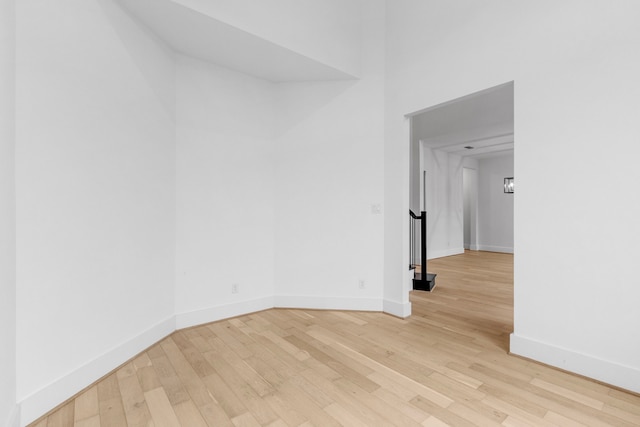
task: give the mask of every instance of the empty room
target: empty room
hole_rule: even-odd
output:
[[[491,0],[0,0],[0,426],[312,426],[640,425],[640,282],[634,268],[640,236],[640,195],[625,186],[640,181],[636,160],[640,113],[640,1],[552,0],[521,2]],[[421,121],[419,116],[458,101],[471,101],[473,115],[460,110]],[[507,94],[510,104],[472,102]],[[416,219],[425,212],[424,252]],[[482,134],[470,125],[484,117]]]

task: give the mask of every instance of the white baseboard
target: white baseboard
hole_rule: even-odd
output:
[[[383,307],[382,300],[371,298],[354,298],[305,296],[283,295],[275,295],[275,307],[280,308],[296,308],[311,309],[334,310],[371,311],[382,311]]]
[[[72,396],[76,394],[136,355],[175,331],[175,320],[173,316],[155,325],[133,338],[110,350],[104,354],[89,362],[21,400],[20,405],[20,426],[26,426]]]
[[[179,313],[176,316],[176,329],[181,329],[239,316],[246,314],[264,310],[274,308],[274,297],[264,297],[251,300],[210,307],[189,312]]]
[[[492,246],[490,245],[477,245],[478,249],[477,250],[481,251],[498,252],[505,253],[509,253],[513,254],[514,252],[514,248],[512,247]]]
[[[541,342],[512,333],[510,337],[510,353],[534,360],[571,372],[581,375],[640,394],[640,369],[622,365],[564,348]]]
[[[383,300],[383,311],[388,314],[401,318],[406,318],[410,316],[412,312],[412,307],[410,302],[404,303],[388,300]]]
[[[20,417],[19,418],[20,410],[20,406],[15,404],[13,408],[10,412],[5,425],[7,427],[19,427]]]
[[[273,297],[265,297],[252,300],[206,308],[189,312],[179,313],[159,323],[133,338],[116,347],[21,400],[9,419],[7,427],[24,427],[115,369],[125,362],[172,333],[176,330],[273,308],[293,308],[364,311],[383,311],[398,317],[408,317],[411,313],[411,303],[405,304],[373,298],[350,298],[281,295]]]
[[[429,261],[429,259],[433,259],[445,257],[454,255],[463,254],[464,250],[463,246],[458,248],[454,248],[450,249],[440,250],[429,251],[427,255]]]

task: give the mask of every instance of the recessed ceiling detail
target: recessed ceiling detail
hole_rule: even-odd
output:
[[[473,141],[473,146],[468,145],[469,141],[457,143],[451,143],[443,144],[437,147],[431,144],[427,144],[431,147],[446,152],[462,156],[485,157],[492,157],[513,152],[514,146],[514,141],[513,132],[508,134],[496,135],[479,139]]]
[[[461,156],[486,157],[512,153],[514,148],[514,90],[513,83],[508,83],[430,108],[411,116],[413,138],[423,142],[429,147]]]

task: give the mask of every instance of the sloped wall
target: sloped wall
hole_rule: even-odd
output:
[[[308,0],[303,2],[296,0],[173,0],[178,3],[210,16],[216,19],[297,53],[352,75],[359,75],[361,68],[361,9],[365,9],[358,0]]]

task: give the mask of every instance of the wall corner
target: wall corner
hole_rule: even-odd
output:
[[[406,318],[411,316],[412,310],[411,302],[407,302],[403,303],[389,300],[385,299],[383,302],[383,312],[390,315],[401,318]]]

